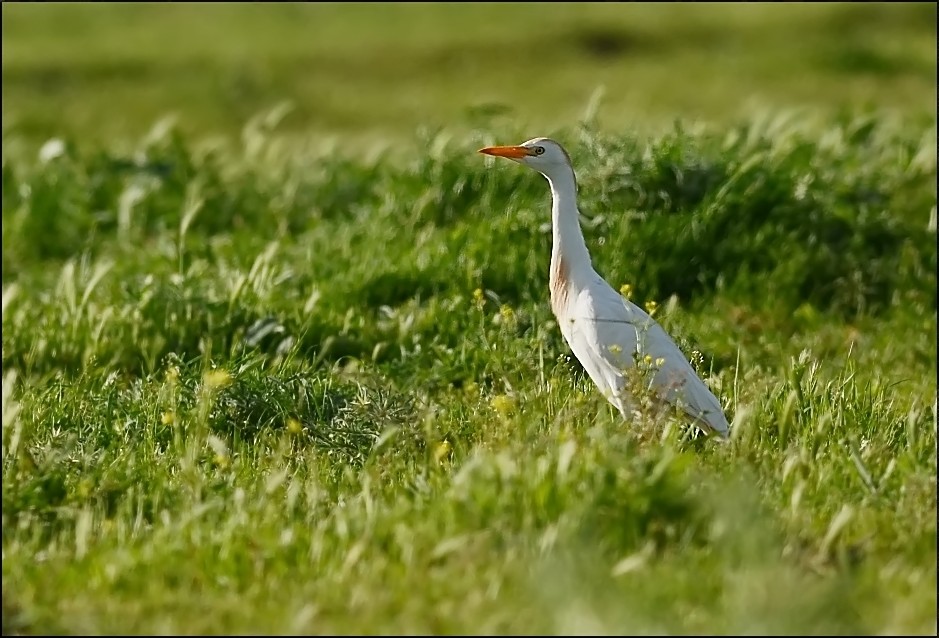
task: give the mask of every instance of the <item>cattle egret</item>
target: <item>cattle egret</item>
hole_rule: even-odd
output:
[[[603,395],[628,419],[632,413],[634,400],[627,386],[627,372],[639,362],[652,363],[651,389],[655,398],[684,412],[704,431],[727,437],[729,426],[718,400],[698,376],[681,351],[663,329],[650,315],[617,292],[595,271],[580,226],[575,174],[569,156],[563,147],[551,139],[539,137],[515,146],[496,146],[480,149],[480,153],[509,159],[538,171],[548,180],[552,196],[552,230],[553,240],[549,276],[551,306],[563,336],[574,354]]]

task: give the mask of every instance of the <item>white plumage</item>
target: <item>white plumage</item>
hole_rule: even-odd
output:
[[[627,387],[626,374],[639,360],[651,361],[655,367],[651,385],[656,397],[688,414],[698,426],[726,437],[730,428],[718,400],[697,375],[679,348],[651,316],[618,293],[595,271],[581,230],[576,197],[576,179],[569,156],[560,144],[547,138],[535,138],[517,146],[497,146],[480,149],[481,153],[510,159],[538,171],[548,180],[552,195],[552,218],[553,242],[550,269],[551,306],[565,340],[590,377],[607,399],[627,418],[631,416],[633,400]]]

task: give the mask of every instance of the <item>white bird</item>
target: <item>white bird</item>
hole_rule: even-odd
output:
[[[639,361],[652,362],[657,368],[652,377],[651,386],[657,399],[677,408],[692,418],[700,429],[727,437],[729,426],[719,401],[698,376],[681,351],[658,323],[647,313],[614,290],[594,269],[580,226],[575,173],[569,155],[558,142],[540,136],[516,146],[494,146],[480,149],[480,153],[509,159],[538,171],[548,180],[552,196],[552,229],[553,241],[549,277],[551,306],[565,340],[585,370],[604,396],[629,420],[635,401],[627,386],[627,372]]]

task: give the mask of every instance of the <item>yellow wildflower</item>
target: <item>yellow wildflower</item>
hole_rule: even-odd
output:
[[[658,306],[657,302],[653,300],[650,300],[645,303],[645,307],[646,311],[650,314],[650,316],[654,314]]]
[[[225,387],[231,383],[232,378],[229,372],[223,369],[215,369],[205,373],[203,380],[206,387],[212,389],[222,388]]]
[[[628,283],[622,285],[620,289],[620,294],[628,299],[631,298],[632,292],[632,286]]]
[[[444,459],[449,459],[452,452],[452,446],[448,440],[444,439],[436,445],[433,453],[435,461],[439,463]]]
[[[286,423],[286,427],[289,433],[295,435],[301,433],[302,429],[302,425],[297,419],[293,418],[288,418]]]
[[[495,411],[505,416],[511,413],[514,409],[514,402],[512,398],[506,395],[497,395],[491,399],[491,405]]]

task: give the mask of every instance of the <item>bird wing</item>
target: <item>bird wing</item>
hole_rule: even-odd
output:
[[[666,402],[681,409],[693,418],[699,419],[719,433],[727,435],[728,425],[718,400],[698,376],[682,352],[659,324],[646,312],[617,293],[598,275],[595,281],[581,290],[573,306],[571,329],[572,348],[580,358],[579,350],[592,361],[590,365],[606,380],[610,387],[620,390],[624,387],[623,371],[635,365],[634,354],[639,361],[648,354],[654,362],[663,360],[653,378],[652,385],[657,395]]]

